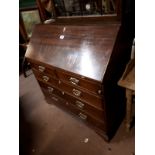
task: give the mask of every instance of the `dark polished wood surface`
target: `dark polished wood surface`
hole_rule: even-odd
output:
[[[128,39],[127,33],[120,24],[106,23],[102,25],[95,26],[55,25],[36,25],[33,32],[26,54],[26,58],[30,63],[33,71],[39,83],[42,83],[41,87],[45,96],[49,103],[53,103],[54,99],[56,105],[62,107],[66,107],[70,112],[75,114],[86,122],[94,127],[96,132],[103,136],[107,140],[112,138],[124,116],[125,106],[124,102],[123,91],[117,84],[118,79],[120,78],[127,62],[129,55],[130,39]]]
[[[102,82],[108,63],[110,60],[111,55],[116,38],[120,28],[120,24],[104,24],[106,25],[98,26],[66,26],[44,25],[36,25],[25,56],[29,59],[36,60],[41,62],[45,62],[50,65],[77,74],[93,79],[97,81]]]
[[[33,69],[33,71],[35,75],[39,82],[40,81],[41,81],[49,85],[51,85],[62,90],[62,91],[67,92],[72,96],[79,99],[84,101],[85,102],[91,103],[92,101],[93,105],[94,105],[100,109],[102,109],[102,106],[103,98],[100,97],[92,94],[88,92],[83,90],[84,89],[80,89],[75,87],[70,84],[68,84],[57,79],[53,78],[50,77],[51,76],[46,76],[47,75],[43,74],[36,72],[37,71]],[[80,96],[76,96],[73,92],[73,88],[74,89],[80,92]],[[49,79],[50,80],[46,81],[43,79],[44,76],[49,77]]]

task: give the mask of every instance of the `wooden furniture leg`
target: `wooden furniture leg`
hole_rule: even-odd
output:
[[[130,129],[131,123],[132,109],[132,90],[128,89],[126,89],[126,100],[127,98],[126,107],[126,127],[127,133]]]

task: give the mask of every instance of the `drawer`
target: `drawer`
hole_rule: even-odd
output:
[[[55,78],[51,78],[50,76],[43,73],[38,72],[36,69],[33,69],[33,72],[35,76],[37,79],[46,83],[49,83],[57,87],[59,83],[59,80]]]
[[[65,100],[60,97],[56,96],[58,95],[51,94],[50,96],[50,100],[52,100],[48,102],[53,103],[57,106],[61,107],[67,111],[68,111],[74,114],[83,121],[94,127],[95,125],[95,127],[100,129],[105,130],[105,125],[103,121],[100,121],[87,114],[76,108],[71,104]],[[48,99],[49,101],[49,98]]]
[[[99,119],[103,120],[104,118],[104,111],[102,110],[96,109],[98,108],[91,106],[93,105],[90,105],[87,103],[77,99],[71,96],[64,92],[59,90],[54,87],[47,85],[41,82],[39,82],[40,85],[44,92],[46,92],[47,95],[47,92],[50,96],[50,94],[54,94],[63,98],[70,103],[80,110],[84,111],[89,114],[90,114]]]
[[[78,88],[78,89],[73,86],[61,81],[61,83],[59,80],[59,88],[65,92],[66,92],[79,99],[85,102],[91,103],[90,104],[100,108],[102,107],[102,98],[89,93],[85,91]]]
[[[46,95],[47,93],[49,97],[51,94],[54,95],[61,96],[59,97],[63,98],[65,93],[63,91],[59,90],[53,86],[49,85],[47,85],[47,84],[40,81],[39,80],[39,84],[41,88]]]
[[[52,77],[56,78],[57,77],[56,72],[54,68],[51,68],[45,67],[45,65],[33,63],[30,63],[32,68],[33,69],[34,69],[39,72],[42,73],[50,75]]]
[[[103,130],[105,129],[105,126],[103,121],[100,121],[94,118],[93,118],[89,115],[84,112],[82,112],[70,104],[67,106],[69,106],[69,110],[75,114],[83,121],[89,123],[89,124],[94,126]]]
[[[71,103],[74,107],[82,111],[87,113],[88,114],[93,115],[94,117],[99,119],[102,120],[104,119],[104,111],[102,110],[100,110],[92,106],[87,103],[77,99],[65,93],[64,92],[64,96],[63,94],[64,99]]]
[[[101,83],[89,80],[84,77],[80,76],[82,77],[79,76],[79,77],[75,75],[71,75],[66,73],[59,70],[57,70],[57,75],[59,78],[60,79],[63,81],[65,81],[73,85],[74,86],[80,87],[88,90],[89,91],[98,95],[102,95],[103,94],[102,90],[102,86]]]

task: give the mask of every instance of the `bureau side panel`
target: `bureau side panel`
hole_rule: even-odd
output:
[[[122,75],[126,65],[130,57],[130,53],[132,42],[131,38],[128,37],[126,32],[123,31],[125,30],[121,27],[117,37],[109,63],[103,80],[103,86],[105,98],[105,104],[107,124],[107,128],[109,136],[112,137],[115,133],[116,131],[123,119],[125,114],[125,101],[126,103],[125,96],[125,91],[123,88],[119,87],[117,83],[120,78]]]

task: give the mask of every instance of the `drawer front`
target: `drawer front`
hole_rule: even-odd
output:
[[[51,94],[50,97],[51,102],[55,104],[60,107],[61,107],[70,112],[74,114],[83,121],[89,124],[90,125],[94,125],[92,126],[100,129],[105,130],[105,125],[103,121],[102,122],[93,118],[89,115],[84,112],[83,112],[76,108],[71,104],[67,101],[63,99],[62,98],[57,96],[53,94]]]
[[[103,120],[104,118],[104,111],[96,109],[96,108],[91,106],[85,102],[79,100],[75,98],[74,98],[71,96],[65,93],[63,96],[64,96],[64,100],[65,99],[71,103],[73,106],[74,104],[74,107],[82,111],[92,115],[96,118],[100,120]]]
[[[70,75],[61,71],[57,70],[57,75],[59,78],[60,79],[63,81],[63,80],[71,84],[76,87],[77,86],[82,87],[80,88],[84,88],[92,92],[92,93],[96,93],[95,94],[100,96],[101,95],[104,93],[100,90],[102,90],[102,87],[100,83],[91,81],[89,79],[89,81],[87,80],[83,77],[79,78],[81,77],[77,77],[73,75]]]
[[[57,78],[56,71],[55,70],[51,68],[45,67],[45,65],[32,63],[31,64],[32,69],[34,69],[39,72],[41,73],[50,75],[52,77]]]
[[[73,106],[70,104],[69,105],[69,110],[71,110],[71,112],[72,112],[78,116],[81,120],[86,122],[89,123],[89,124],[94,126],[103,130],[105,129],[104,122],[102,122],[94,118],[93,118],[84,112],[81,112],[81,111],[77,109]]]
[[[84,91],[80,89],[77,89],[73,86],[65,83],[61,81],[60,83],[59,81],[59,89],[60,87],[62,91],[63,89],[66,93],[67,92],[73,96],[74,96],[79,99],[87,102],[94,105],[95,106],[101,108],[102,106],[102,98],[89,93]]]
[[[49,75],[45,74],[39,72],[34,69],[33,68],[33,72],[38,80],[42,81],[46,83],[49,83],[57,87],[59,84],[59,80],[55,79],[56,78],[51,78]]]
[[[104,119],[104,111],[102,110],[96,109],[96,108],[92,106],[87,103],[81,101],[73,97],[62,91],[58,90],[54,87],[47,85],[41,82],[39,82],[40,85],[44,92],[45,90],[47,94],[48,93],[49,95],[52,94],[59,96],[63,98],[70,103],[80,110],[84,111],[89,114],[90,114],[99,119],[102,120]]]
[[[48,94],[50,97],[51,93],[53,96],[53,94],[61,97],[62,98],[63,98],[65,93],[63,91],[59,90],[55,87],[50,85],[47,85],[47,84],[40,81],[39,80],[39,84],[44,93]]]
[[[50,77],[50,76],[40,73],[34,69],[33,70],[33,71],[35,75],[38,80],[43,81],[48,84],[50,84],[60,89],[65,92],[69,93],[72,96],[76,97],[76,98],[85,102],[87,102],[96,107],[100,109],[102,109],[102,104],[103,96],[102,98],[98,96],[96,96],[87,92],[84,91],[80,89],[77,89],[71,85],[65,83],[61,81]]]

